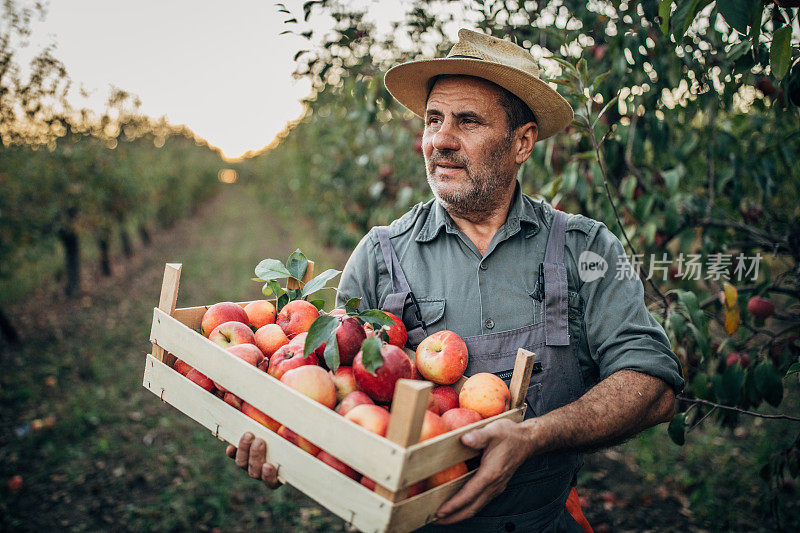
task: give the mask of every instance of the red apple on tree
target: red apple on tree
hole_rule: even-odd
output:
[[[748,368],[750,365],[750,358],[748,354],[742,353],[733,352],[728,355],[726,362],[727,366],[739,365],[743,368]]]
[[[748,313],[758,319],[764,320],[773,314],[775,307],[773,302],[767,298],[759,296],[753,296],[748,302],[747,307]]]

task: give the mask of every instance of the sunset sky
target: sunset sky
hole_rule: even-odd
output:
[[[83,87],[91,93],[89,100],[77,99],[72,104],[102,110],[111,85],[140,96],[144,113],[154,117],[165,115],[173,124],[185,124],[229,157],[236,157],[248,150],[256,150],[268,144],[287,122],[297,118],[303,109],[298,101],[309,94],[309,83],[292,79],[293,55],[308,42],[294,35],[278,35],[286,28],[283,24],[284,17],[272,1],[260,0],[193,1],[183,0],[140,0],[133,2],[98,0],[50,1],[45,22],[36,22],[29,52],[35,52],[47,43],[56,43],[55,54],[65,65],[75,87]],[[373,16],[388,21],[401,16],[402,10],[395,1],[364,1]],[[303,2],[290,0],[284,3],[296,10]],[[317,28],[322,29],[332,23],[319,17]]]

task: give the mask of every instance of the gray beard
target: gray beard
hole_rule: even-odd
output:
[[[507,151],[511,143],[511,138],[507,138],[507,142],[500,143],[490,154],[482,168],[475,168],[473,163],[449,151],[440,151],[436,150],[426,162],[427,181],[436,198],[451,216],[459,217],[474,223],[484,222],[500,209],[507,207],[505,196],[502,192],[508,189],[516,179],[516,175],[502,176],[495,172],[503,158],[509,156]],[[459,192],[446,192],[440,191],[433,175],[433,171],[437,163],[443,159],[464,167],[470,187]]]

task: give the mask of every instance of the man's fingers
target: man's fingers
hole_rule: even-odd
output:
[[[493,434],[490,430],[483,428],[465,433],[461,439],[463,444],[472,448],[479,449],[485,448],[489,443]]]
[[[461,489],[461,490],[439,507],[436,513],[438,517],[443,518],[458,512],[462,509],[468,506],[481,496],[486,490],[491,481],[486,479],[477,472]]]
[[[276,489],[283,484],[278,480],[277,471],[276,467],[270,463],[266,463],[262,465],[261,474],[261,478],[267,486],[271,489]]]
[[[252,478],[257,479],[261,479],[262,468],[266,460],[266,442],[262,439],[258,438],[253,441],[250,452],[248,466],[248,475]]]
[[[228,445],[226,449],[226,455],[230,458],[234,459],[235,457],[237,448],[236,447],[232,445]]]
[[[240,439],[238,448],[236,449],[235,464],[242,469],[248,468],[250,449],[254,436],[251,432],[247,432]]]

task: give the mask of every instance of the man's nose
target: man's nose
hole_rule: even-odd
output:
[[[451,150],[458,150],[460,147],[460,143],[458,138],[452,130],[452,126],[446,122],[435,132],[432,141],[433,148],[440,151]]]

